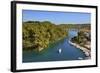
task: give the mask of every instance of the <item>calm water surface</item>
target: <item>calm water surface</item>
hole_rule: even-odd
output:
[[[69,36],[63,39],[62,40],[55,43],[51,45],[49,45],[49,47],[44,50],[40,53],[37,53],[33,51],[34,52],[23,52],[23,62],[37,62],[52,61],[57,61],[72,60],[79,60],[81,57],[81,59],[85,59],[86,56],[85,55],[80,49],[73,46],[68,43],[70,42],[68,42],[70,38],[75,37],[73,36],[77,36],[77,32],[79,31],[75,30],[77,31],[73,30],[75,31],[71,30],[69,32]],[[62,49],[62,52],[60,53],[57,51],[60,49]]]

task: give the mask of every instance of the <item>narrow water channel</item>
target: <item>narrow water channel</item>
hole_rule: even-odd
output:
[[[68,42],[70,38],[75,37],[73,36],[77,36],[77,32],[79,31],[75,30],[77,31],[73,30],[75,31],[71,30],[69,32],[69,36],[54,44],[50,45],[49,46],[49,47],[42,51],[42,52],[38,54],[33,51],[31,52],[23,52],[23,61],[24,63],[31,62],[38,62],[53,61],[62,61],[67,60],[65,61],[70,60],[76,60],[85,59],[86,56],[85,55],[80,49],[73,46],[68,43],[70,42]],[[61,53],[59,53],[59,49],[61,49]]]

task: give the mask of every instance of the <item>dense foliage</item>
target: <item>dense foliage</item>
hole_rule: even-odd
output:
[[[90,32],[79,31],[77,36],[76,36],[71,39],[71,41],[79,44],[82,45],[86,44],[86,43],[91,41],[91,36]]]
[[[22,34],[23,32],[23,49],[26,50],[35,50],[40,51],[45,48],[48,47],[49,44],[59,40],[67,36],[67,33],[66,28],[61,27],[61,25],[56,25],[48,21],[41,22],[37,21],[30,21],[26,22],[23,22],[22,32],[23,30]]]

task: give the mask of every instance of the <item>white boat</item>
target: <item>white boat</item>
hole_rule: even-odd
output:
[[[88,57],[90,55],[89,52],[85,52],[86,56]]]
[[[79,61],[80,60],[84,59],[82,57],[78,57]]]
[[[59,49],[58,52],[61,53],[62,51],[62,49]]]

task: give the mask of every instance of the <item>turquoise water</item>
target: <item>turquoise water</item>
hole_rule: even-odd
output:
[[[79,60],[79,58],[84,59],[85,59],[86,56],[85,55],[80,49],[73,46],[69,44],[68,40],[69,42],[69,38],[70,39],[75,36],[77,36],[77,31],[73,30],[75,31],[71,30],[73,31],[70,30],[69,32],[69,36],[53,44],[49,45],[49,47],[39,53],[37,53],[33,51],[29,52],[30,51],[26,52],[24,50],[23,55],[23,61],[24,63],[29,62],[38,62],[53,61],[57,61],[72,60]],[[62,52],[60,53],[57,51],[60,49],[62,49]]]

